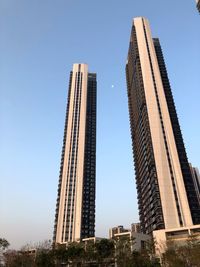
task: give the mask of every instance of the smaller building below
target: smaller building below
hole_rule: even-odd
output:
[[[126,229],[121,225],[114,227],[110,229],[109,230],[109,238],[112,239],[116,234],[127,233],[125,232],[130,232],[130,229]]]
[[[171,229],[165,229],[153,231],[153,236],[155,243],[155,250],[157,255],[161,256],[165,251],[169,242],[173,242],[178,246],[183,246],[187,241],[189,237],[196,236],[194,237],[200,240],[200,225],[193,225],[189,227],[183,227]]]
[[[132,223],[131,226],[131,231],[137,233],[141,233],[141,224],[139,223]]]
[[[130,240],[130,245],[131,251],[135,251],[134,250],[138,251],[147,247],[147,245],[151,239],[151,236],[149,235],[144,234],[140,232],[140,224],[138,223],[134,223],[131,225],[131,229],[126,229],[121,225],[113,228],[109,230],[109,238],[115,240]]]
[[[81,240],[82,242],[86,244],[91,243],[95,244],[97,242],[102,240],[103,239],[105,238],[95,237],[88,237],[90,238],[85,238]]]

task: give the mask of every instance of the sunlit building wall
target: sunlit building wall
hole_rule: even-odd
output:
[[[170,85],[160,44],[157,38],[152,38],[150,27],[147,19],[140,17],[133,20],[126,69],[128,101],[129,105],[129,112],[134,159],[140,220],[142,232],[148,234],[155,230],[162,229],[178,228],[200,223],[200,209],[185,149]]]
[[[59,181],[55,220],[54,235],[54,242],[59,243],[64,243],[72,241],[78,241],[84,238],[94,237],[95,233],[95,187],[96,165],[96,73],[88,73],[88,66],[85,64],[73,64],[73,70],[70,75],[65,125],[61,160]]]

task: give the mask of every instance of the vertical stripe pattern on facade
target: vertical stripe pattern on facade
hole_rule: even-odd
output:
[[[188,164],[186,155],[184,158],[184,164],[181,160],[180,150],[185,151],[179,126],[177,128],[177,123],[178,119],[176,113],[170,86],[166,82],[167,74],[162,56],[158,39],[152,39],[149,25],[147,20],[143,18],[136,18],[133,22],[126,69],[127,84],[129,107],[129,113],[135,165],[139,209],[142,231],[146,233],[150,233],[154,230],[166,228],[175,228],[192,225],[195,220],[195,212],[188,191],[188,179],[191,183],[191,177],[185,178],[185,170]],[[190,191],[193,190],[191,186]]]
[[[86,194],[84,189],[85,185],[85,165],[89,163],[88,156],[91,152],[87,144],[91,140],[95,140],[92,150],[94,154],[93,160],[89,167],[95,169],[96,159],[96,99],[92,98],[95,102],[95,108],[93,111],[93,119],[90,123],[94,129],[94,135],[88,135],[88,117],[91,117],[90,110],[88,110],[88,106],[92,100],[89,97],[92,91],[96,98],[96,75],[95,74],[94,85],[91,89],[90,82],[91,78],[86,64],[74,64],[73,69],[70,75],[70,80],[68,98],[65,127],[61,163],[56,211],[54,233],[54,241],[57,243],[64,243],[72,241],[77,241],[85,237],[89,237],[94,236],[94,218],[92,226],[86,225],[82,215],[85,213],[84,205],[84,201]],[[91,195],[93,199],[91,206],[95,207],[95,186]],[[90,231],[88,235],[82,232],[83,227],[87,228],[91,227]],[[95,182],[95,171],[93,176],[86,178]],[[91,216],[95,217],[95,209],[93,207]]]

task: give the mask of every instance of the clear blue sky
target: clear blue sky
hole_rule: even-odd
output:
[[[161,42],[189,159],[196,166],[200,166],[200,125],[199,121],[200,109],[199,103],[200,95],[199,79],[200,75],[200,16],[196,9],[194,0],[183,1],[179,0],[162,1],[158,0],[107,0],[97,1],[87,0],[83,1],[77,0],[0,0],[0,23],[1,31],[0,52],[1,56],[0,67],[0,180],[0,237],[8,238],[13,248],[18,248],[24,244],[48,239],[52,237],[63,132],[69,74],[73,63],[81,62],[88,63],[90,71],[97,73],[98,81],[97,165],[96,232],[97,236],[107,236],[109,227],[121,224],[128,228],[132,222],[138,222],[137,199],[135,185],[129,125],[125,75],[125,65],[128,49],[132,18],[143,15],[149,19],[152,31],[154,37],[159,37]]]

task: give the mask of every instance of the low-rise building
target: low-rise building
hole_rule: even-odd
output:
[[[88,237],[90,238],[85,238],[80,241],[84,242],[85,244],[90,243],[96,244],[95,243],[97,242],[103,240],[101,239],[105,239],[106,238],[94,237]]]
[[[129,232],[130,232],[130,229],[126,229],[121,225],[114,227],[110,229],[109,230],[109,238],[112,239],[115,235],[116,234],[124,233]]]
[[[115,227],[111,229],[110,229],[109,233],[110,239],[117,240],[115,241],[122,240],[129,240],[130,242],[130,247],[133,252],[134,250],[138,251],[145,248],[151,239],[151,237],[138,231],[140,230],[139,225],[140,224],[132,224],[130,230],[126,229],[122,226]]]
[[[182,227],[171,229],[165,229],[153,231],[153,236],[155,243],[155,250],[157,255],[160,256],[164,253],[167,247],[167,245],[169,242],[173,242],[177,245],[175,246],[182,246],[187,243],[188,238],[193,237],[193,236],[198,239],[200,240],[200,225],[193,225],[189,227]]]
[[[132,232],[141,233],[141,224],[139,223],[132,223],[131,226],[131,230]]]

